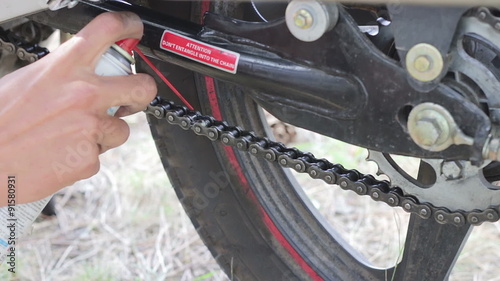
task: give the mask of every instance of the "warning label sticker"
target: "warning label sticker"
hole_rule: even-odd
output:
[[[193,60],[218,69],[235,74],[237,70],[240,54],[201,42],[166,30],[163,34],[160,46],[163,49],[177,54]]]

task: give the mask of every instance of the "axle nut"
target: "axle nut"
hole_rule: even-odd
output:
[[[410,114],[408,125],[410,135],[416,144],[425,149],[431,150],[444,144],[452,137],[450,133],[450,126],[446,117],[438,111],[432,108],[428,108],[421,110],[415,109]]]
[[[440,125],[438,120],[431,118],[423,118],[417,121],[416,125],[414,130],[415,142],[423,146],[427,147],[431,147],[439,144],[439,140],[443,133],[444,128]]]
[[[442,151],[453,145],[473,145],[474,140],[463,133],[458,126],[448,110],[438,104],[430,103],[422,103],[412,109],[408,117],[407,127],[410,136],[417,145],[426,150],[435,152]]]

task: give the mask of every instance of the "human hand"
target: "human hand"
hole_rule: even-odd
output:
[[[39,200],[79,180],[90,177],[98,172],[100,165],[98,156],[109,149],[123,144],[129,136],[129,128],[126,122],[118,118],[144,110],[157,93],[156,85],[153,78],[145,74],[109,77],[99,76],[94,73],[97,63],[104,52],[116,41],[127,38],[142,38],[143,26],[138,16],[130,13],[106,13],[97,17],[76,35],[53,52],[39,61],[12,73],[0,80],[0,206],[7,204],[7,175],[17,175],[16,204]],[[115,118],[106,114],[106,110],[114,106],[121,106]]]

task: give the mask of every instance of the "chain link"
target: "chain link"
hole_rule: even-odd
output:
[[[484,222],[494,222],[499,219],[498,206],[479,211],[470,212],[452,211],[445,208],[436,207],[428,203],[420,203],[416,198],[404,195],[400,187],[393,186],[387,181],[376,180],[372,175],[366,175],[354,170],[345,168],[339,164],[334,164],[325,159],[317,159],[313,154],[301,151],[296,148],[290,148],[281,143],[273,141],[265,137],[256,136],[253,132],[246,131],[239,127],[230,125],[225,122],[216,120],[211,116],[203,115],[199,112],[190,110],[183,106],[180,106],[157,97],[146,109],[146,113],[151,114],[159,119],[165,119],[170,124],[179,126],[185,130],[192,130],[195,134],[206,137],[212,141],[219,141],[226,145],[278,164],[283,167],[293,169],[299,173],[305,173],[314,179],[319,179],[331,185],[336,185],[345,190],[350,190],[360,195],[366,195],[376,201],[384,202],[392,207],[401,207],[407,212],[415,214],[424,219],[434,218],[438,223],[462,226],[466,224],[479,225]]]
[[[11,42],[5,34],[0,34],[0,50],[5,54],[16,54],[19,59],[32,63],[38,60],[49,53],[49,50],[36,44],[26,44],[19,42]]]
[[[483,22],[489,24],[492,28],[498,32],[500,32],[500,17],[495,16],[491,11],[489,8],[483,7],[481,7],[474,10],[472,16],[476,17],[477,18]]]

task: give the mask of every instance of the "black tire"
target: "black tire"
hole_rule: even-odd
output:
[[[367,272],[357,272],[356,266],[348,270],[332,267],[333,263],[342,266],[353,261],[344,260],[343,255],[338,253],[330,256],[317,255],[337,243],[326,229],[318,220],[301,191],[293,182],[288,173],[278,166],[256,158],[200,137],[153,117],[149,119],[153,135],[166,170],[185,209],[200,235],[218,262],[232,280],[320,280],[319,276],[327,277],[331,280],[360,280],[369,279]],[[236,87],[216,82],[215,86],[220,113],[209,107],[211,98],[214,106],[213,92],[209,94],[204,88],[206,78],[196,75],[196,82],[201,103],[195,105],[206,113],[216,115],[222,114],[223,119],[254,130],[258,135],[266,135],[266,127],[262,124],[261,113],[257,106]],[[337,251],[345,251],[341,248]]]
[[[438,224],[431,220],[423,221],[413,216],[410,223],[403,261],[394,269],[381,270],[370,267],[340,237],[322,218],[308,200],[289,172],[272,163],[209,140],[150,116],[149,120],[152,133],[165,168],[180,200],[200,236],[231,280],[339,280],[348,281],[371,280],[445,280],[470,226],[459,228]],[[256,103],[245,94],[245,89],[193,73],[167,63],[156,61],[157,66],[169,77],[197,110],[253,131],[259,136],[269,135],[262,113]],[[172,100],[169,90],[161,85],[159,94]],[[137,69],[148,70],[140,61]]]

